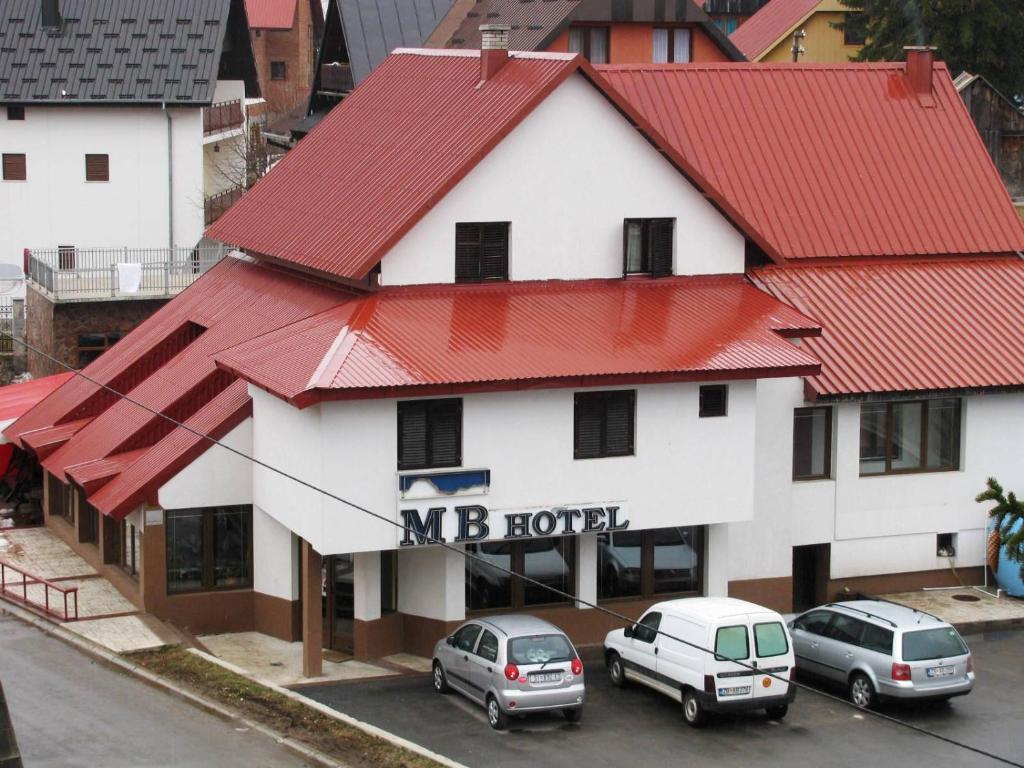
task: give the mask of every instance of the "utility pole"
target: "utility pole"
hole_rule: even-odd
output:
[[[791,50],[793,63],[798,62],[800,55],[804,54],[806,51],[801,42],[806,36],[806,32],[804,29],[800,29],[793,32],[793,44]]]

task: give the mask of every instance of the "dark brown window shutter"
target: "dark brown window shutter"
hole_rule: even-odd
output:
[[[508,242],[509,222],[487,222],[485,223],[456,223],[456,282],[473,282],[508,279]]]
[[[480,261],[479,257],[481,236],[481,224],[459,223],[456,226],[456,282],[472,282],[480,279]]]
[[[3,179],[9,181],[23,181],[27,179],[26,158],[25,154],[5,154],[3,156]]]
[[[461,465],[462,399],[446,399],[442,400],[408,401],[398,403],[398,470],[452,467]]]
[[[579,459],[632,455],[634,450],[636,390],[623,391],[576,393],[574,400],[574,458]]]
[[[718,417],[727,415],[727,409],[728,389],[727,385],[702,385],[699,390],[699,417],[703,418],[712,417]]]
[[[593,458],[601,455],[601,444],[602,402],[589,394],[576,394],[575,401],[574,458]]]
[[[485,224],[482,226],[480,272],[480,280],[508,280],[508,223],[502,222]]]
[[[668,276],[672,274],[673,248],[673,239],[674,219],[654,219],[650,221],[651,272],[654,277]]]
[[[109,181],[109,155],[105,154],[85,154],[86,172],[86,181],[98,181],[102,182]]]

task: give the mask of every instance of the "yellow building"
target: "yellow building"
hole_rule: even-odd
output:
[[[827,63],[844,62],[857,54],[864,43],[862,39],[853,39],[842,30],[833,28],[832,24],[842,21],[848,10],[837,0],[771,0],[729,37],[750,61],[779,62],[793,61],[794,32],[802,31],[804,35],[800,40],[801,51],[798,60],[802,62]]]

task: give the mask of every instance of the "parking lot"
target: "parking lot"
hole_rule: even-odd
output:
[[[560,715],[545,715],[512,721],[507,732],[495,732],[487,725],[483,710],[454,693],[444,697],[434,692],[427,676],[308,687],[302,693],[348,714],[409,739],[467,765],[511,768],[543,766],[622,766],[681,765],[712,762],[718,766],[820,766],[909,765],[933,768],[1000,765],[992,760],[802,690],[784,722],[771,722],[761,713],[716,718],[703,732],[684,725],[679,705],[653,691],[634,685],[619,690],[610,686],[603,665],[593,660],[587,667],[587,705],[581,725],[567,725]],[[883,707],[882,712],[1018,762],[1024,758],[1024,630],[969,636],[965,638],[975,655],[977,683],[972,694],[945,704]]]

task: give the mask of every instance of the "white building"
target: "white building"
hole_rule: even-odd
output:
[[[361,657],[427,651],[438,638],[475,611],[526,610],[548,617],[581,642],[596,642],[611,625],[606,615],[570,601],[567,594],[636,616],[663,595],[736,594],[784,610],[837,592],[953,583],[943,552],[951,553],[962,578],[980,580],[986,512],[971,500],[991,473],[1012,487],[1024,481],[1008,443],[1020,418],[1021,357],[994,364],[1020,345],[1023,228],[1005,198],[988,194],[992,166],[979,160],[959,187],[902,181],[934,206],[951,194],[969,198],[985,232],[951,219],[946,231],[926,229],[956,258],[927,261],[911,236],[892,236],[887,259],[855,258],[856,237],[818,248],[810,267],[798,262],[813,226],[780,228],[778,206],[818,205],[846,233],[861,210],[833,211],[827,198],[779,201],[742,187],[743,168],[777,173],[787,148],[766,146],[734,165],[688,141],[689,120],[711,122],[654,86],[657,77],[728,77],[755,88],[766,67],[645,67],[599,75],[578,57],[477,51],[397,51],[207,234],[246,253],[224,261],[89,369],[92,375],[257,459],[258,465],[73,380],[3,433],[40,458],[47,473],[47,522],[99,566],[135,571],[139,604],[196,632],[253,629],[304,642],[307,673],[317,674],[321,647],[348,648]],[[922,143],[919,174],[938,164],[928,152],[984,153],[953,111],[879,109],[879,151],[900,134],[884,121],[945,120],[944,145]],[[867,107],[888,102],[903,65],[786,70],[788,78],[854,77]],[[974,319],[992,285],[1003,286],[1002,315],[983,330]],[[909,212],[880,206],[862,231],[883,232]],[[958,97],[940,80],[929,94],[941,104]],[[523,573],[535,582],[517,581],[488,563]],[[853,153],[837,131],[830,151]],[[657,127],[659,109],[675,133]]]

